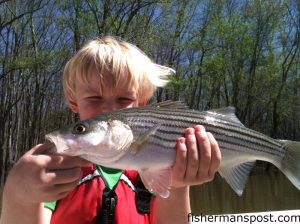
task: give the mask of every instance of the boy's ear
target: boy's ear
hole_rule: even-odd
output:
[[[67,99],[68,103],[68,104],[70,108],[74,113],[78,113],[78,106],[76,101],[69,98]]]

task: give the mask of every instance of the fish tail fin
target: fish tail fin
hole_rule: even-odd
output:
[[[300,190],[300,142],[285,140],[279,140],[284,143],[283,148],[285,149],[286,153],[281,163],[280,169],[295,186],[296,187]]]

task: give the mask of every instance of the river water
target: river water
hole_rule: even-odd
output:
[[[256,167],[249,177],[246,187],[242,196],[240,197],[234,192],[223,178],[218,174],[212,182],[198,186],[193,186],[190,191],[192,213],[199,215],[202,214],[210,214],[243,213],[252,212],[275,211],[295,209],[300,209],[300,191],[290,183],[290,182],[277,168],[273,167],[267,170],[264,168],[258,168]]]

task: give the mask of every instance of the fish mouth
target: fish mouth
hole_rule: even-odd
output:
[[[56,136],[54,136],[51,134],[47,134],[46,136],[45,134],[46,143],[50,143],[54,144],[56,149],[55,151],[59,153],[61,153],[69,151],[70,149],[65,143],[59,140],[60,138]]]
[[[54,141],[52,139],[49,135],[46,135],[45,138],[45,143],[51,143],[55,145]]]

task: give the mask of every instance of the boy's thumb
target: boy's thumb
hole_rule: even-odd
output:
[[[46,154],[51,154],[55,153],[56,149],[54,144],[52,143],[46,143],[42,144],[39,144],[34,147],[29,151],[27,153],[34,155],[44,154],[48,155]]]

